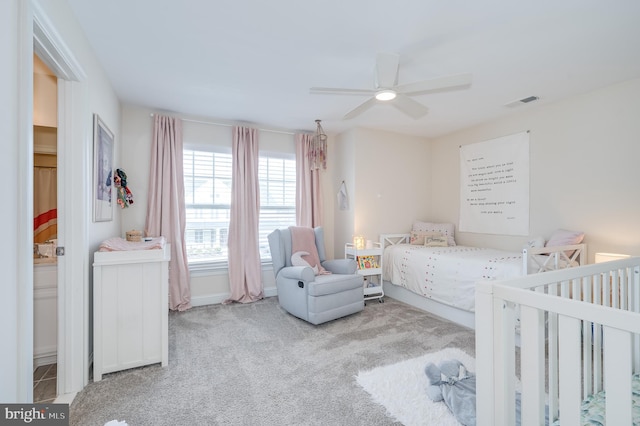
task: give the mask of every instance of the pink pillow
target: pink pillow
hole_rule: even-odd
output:
[[[547,247],[570,245],[580,244],[584,237],[584,232],[572,231],[561,229],[557,229],[552,235],[545,245]]]

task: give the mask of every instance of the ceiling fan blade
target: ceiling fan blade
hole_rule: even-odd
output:
[[[376,93],[374,90],[366,89],[355,89],[333,88],[313,87],[309,89],[311,94],[327,94],[350,95],[366,95],[370,96]]]
[[[426,80],[424,81],[406,84],[398,86],[394,89],[399,93],[403,93],[408,94],[440,90],[451,89],[457,87],[467,86],[471,84],[472,79],[472,75],[468,73],[463,74],[458,74]]]
[[[375,73],[376,85],[377,88],[393,88],[397,83],[399,59],[399,55],[390,53],[379,53],[377,56]]]
[[[376,99],[373,97],[363,103],[353,109],[346,114],[344,115],[343,119],[347,120],[355,117],[359,115],[372,107],[376,103]]]
[[[399,94],[392,102],[393,105],[400,110],[415,119],[417,119],[427,114],[428,110],[427,107],[412,99],[405,95]]]

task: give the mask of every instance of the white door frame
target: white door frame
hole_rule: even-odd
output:
[[[20,141],[20,157],[33,158],[32,128],[33,124],[33,49],[58,77],[58,214],[59,244],[65,246],[65,255],[58,258],[58,319],[57,390],[59,403],[71,398],[88,383],[89,355],[89,283],[88,222],[89,214],[87,173],[91,132],[86,74],[62,38],[35,0],[21,2],[21,12],[20,51],[24,53],[19,91],[20,113],[19,117]],[[23,276],[28,277],[31,269],[31,289],[33,285],[32,240],[24,239],[25,248],[20,251],[18,260],[20,269],[27,268]],[[19,359],[29,360],[23,367],[28,367],[28,371],[19,373],[21,383],[27,376],[29,381],[23,385],[32,387],[33,345],[29,346],[25,343],[19,349]],[[22,192],[29,201],[33,198],[32,170],[21,169],[20,182],[27,182]],[[20,310],[33,314],[33,291],[27,292],[18,301]],[[33,320],[24,319],[19,326],[23,334],[33,340]],[[32,229],[32,215],[25,214],[19,218],[19,229]],[[32,390],[26,394],[33,398]]]
[[[28,212],[33,212],[33,53],[32,11],[29,2],[16,2],[18,13],[18,65],[17,136],[18,140],[17,153],[18,160],[17,193],[23,195],[17,200],[18,206],[16,256],[17,266],[17,290],[16,294],[17,338],[16,359],[17,363],[16,384],[16,402],[33,402],[33,334],[34,329],[33,312],[33,214]]]

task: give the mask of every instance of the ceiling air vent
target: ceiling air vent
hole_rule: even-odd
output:
[[[513,107],[533,102],[538,100],[540,98],[536,96],[529,96],[524,98],[516,100],[510,102],[505,104],[504,106],[509,107]]]

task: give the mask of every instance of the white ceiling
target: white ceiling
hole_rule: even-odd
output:
[[[335,134],[357,126],[430,137],[435,137],[528,108],[533,108],[640,76],[640,0],[542,0],[526,2],[478,0],[473,2],[462,0],[330,0],[311,2],[299,0],[179,0],[68,0],[118,95],[123,102],[186,115],[252,123],[279,129],[314,130],[314,119],[321,119],[325,131]],[[373,89],[375,57],[378,52],[400,53],[399,84],[465,72],[473,73],[471,88],[412,96],[429,108],[429,114],[415,121],[388,104],[379,104],[353,120],[342,120],[342,116],[367,98],[358,96],[310,95],[311,86]],[[540,96],[540,101],[510,109],[503,104],[531,95]]]

